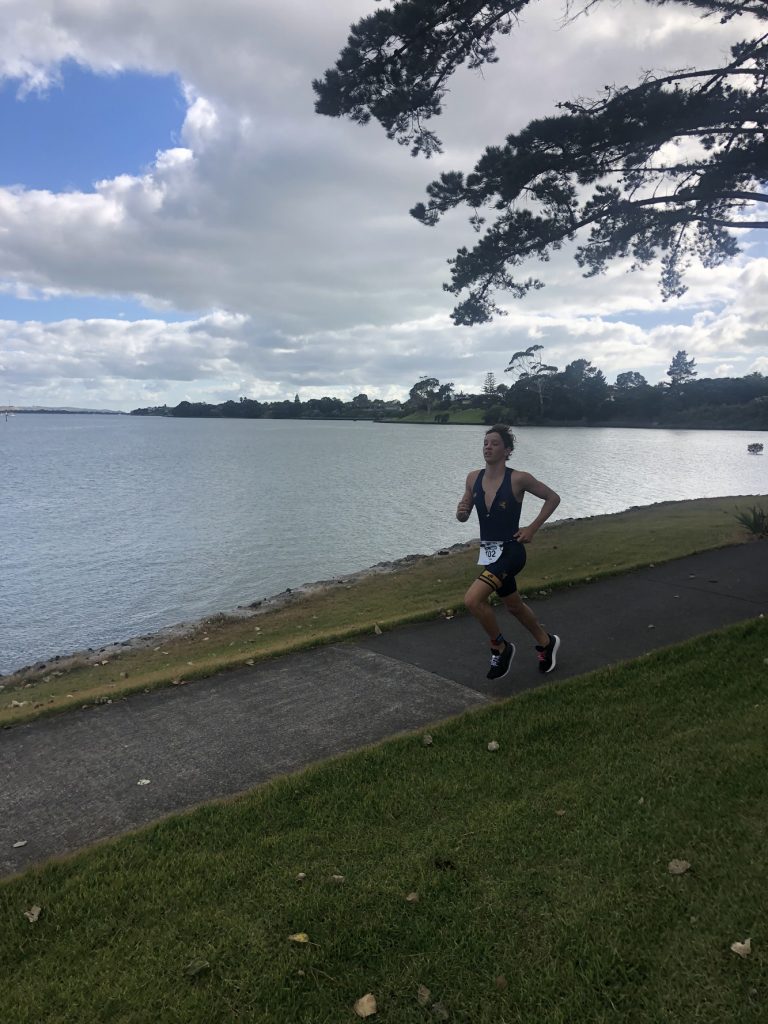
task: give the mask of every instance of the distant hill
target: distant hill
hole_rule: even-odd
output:
[[[0,414],[8,413],[13,414],[39,413],[80,414],[115,415],[128,415],[120,410],[98,409],[92,409],[69,407],[47,407],[33,406],[27,407],[5,406],[0,406]]]

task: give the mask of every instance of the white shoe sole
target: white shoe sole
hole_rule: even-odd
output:
[[[560,639],[558,635],[552,635],[555,641],[554,646],[552,652],[552,662],[549,668],[545,672],[544,674],[547,674],[553,670],[556,666],[556,656],[559,649],[560,643]]]

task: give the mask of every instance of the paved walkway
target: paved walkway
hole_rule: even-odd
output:
[[[231,795],[312,763],[448,717],[542,684],[613,664],[768,611],[768,543],[756,543],[706,553],[540,597],[528,595],[529,603],[548,628],[563,637],[558,666],[551,676],[540,676],[530,641],[514,621],[507,633],[519,646],[511,675],[492,685],[485,679],[487,650],[480,627],[467,616],[413,625],[348,643],[328,646],[175,688],[136,695],[115,704],[66,713],[0,731],[0,875],[10,875],[29,866],[215,798]]]

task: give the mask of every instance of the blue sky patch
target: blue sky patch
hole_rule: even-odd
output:
[[[0,124],[3,142],[0,151],[0,186],[20,185],[30,189],[45,189],[53,191],[92,191],[94,182],[123,173],[138,174],[154,160],[157,151],[177,146],[186,111],[186,104],[178,78],[174,76],[156,76],[130,71],[110,75],[96,74],[68,61],[61,69],[61,81],[43,93],[31,92],[22,98],[18,98],[19,82],[11,79],[0,83]]]
[[[69,319],[122,319],[128,322],[139,320],[157,320],[169,323],[197,319],[200,313],[164,309],[160,311],[148,308],[138,301],[129,297],[90,297],[62,295],[46,299],[42,298],[22,299],[0,292],[0,319],[18,322],[33,321],[53,323]]]
[[[691,324],[696,313],[701,310],[689,308],[676,308],[671,307],[648,311],[631,310],[613,314],[604,314],[599,318],[606,323],[621,323],[633,325],[646,330],[650,330],[660,326],[686,326]],[[712,312],[718,311],[725,303],[713,301],[708,308]]]

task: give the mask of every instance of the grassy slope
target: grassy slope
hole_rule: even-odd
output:
[[[99,700],[114,699],[133,691],[207,675],[281,653],[328,642],[396,624],[430,617],[461,606],[462,596],[477,570],[475,549],[452,554],[428,556],[405,568],[301,597],[285,607],[252,618],[233,620],[214,616],[187,637],[163,642],[159,647],[130,651],[107,659],[107,664],[80,663],[60,676],[51,662],[43,670],[6,678],[0,706],[0,726]],[[614,514],[554,524],[541,531],[530,549],[528,565],[520,578],[521,588],[532,591],[552,588],[690,554],[697,551],[746,541],[749,536],[734,518],[734,511],[764,499],[752,496],[663,503]],[[12,707],[13,700],[24,706]]]
[[[703,1024],[763,1021],[768,987],[768,879],[764,857],[768,835],[766,654],[768,623],[759,619],[616,668],[548,687],[446,723],[433,731],[434,746],[423,747],[419,736],[402,737],[274,783],[233,801],[201,809],[0,885],[0,1017],[12,1024],[218,1022],[325,1024],[355,1020],[351,1004],[369,990],[379,1002],[377,1021],[404,1024],[440,1019],[428,1006],[440,1001],[453,1020],[478,1024],[656,1024]],[[750,936],[754,953],[742,961],[728,947]],[[671,858],[685,858],[693,867],[681,878],[666,869]],[[36,903],[44,910],[34,926],[22,914]],[[427,1009],[416,1002],[419,984],[432,990]],[[192,978],[184,967],[197,959],[209,965]],[[294,932],[308,932],[310,946],[287,941]],[[501,743],[497,754],[486,751],[491,738]]]

